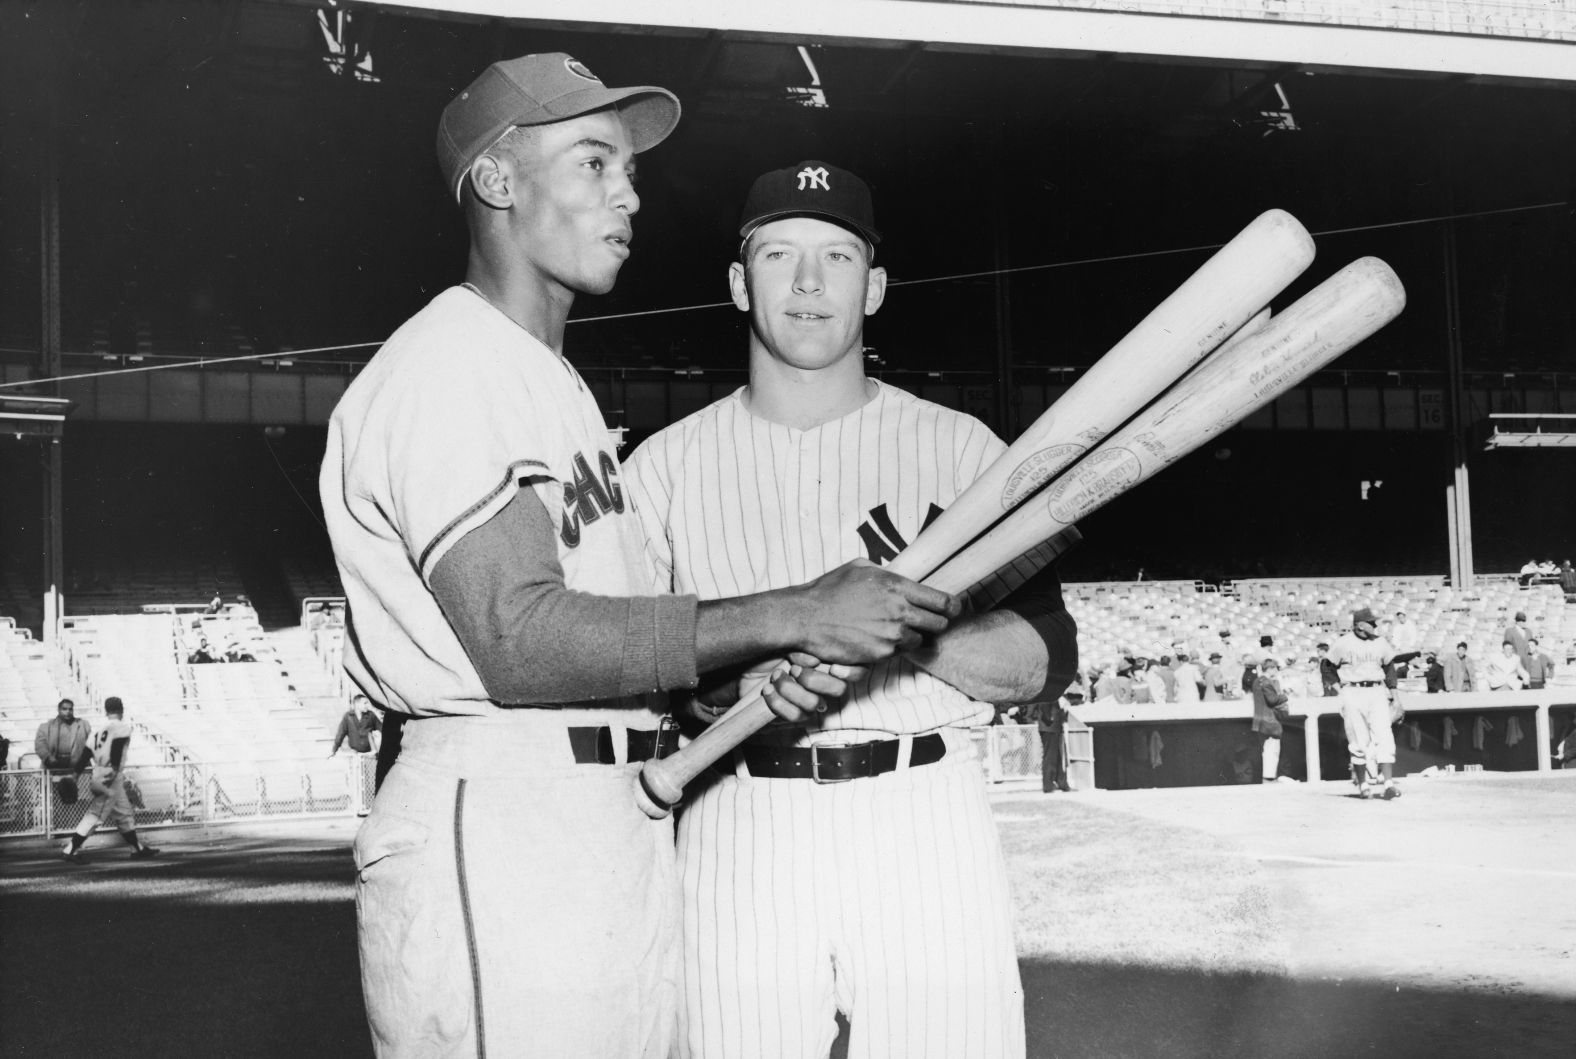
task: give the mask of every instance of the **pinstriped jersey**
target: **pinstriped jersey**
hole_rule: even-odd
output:
[[[878,382],[875,397],[850,415],[802,431],[755,416],[744,406],[743,388],[649,438],[625,463],[625,477],[661,586],[707,600],[799,585],[858,557],[884,564],[902,549],[1005,449],[1001,441],[980,421]],[[988,722],[994,710],[900,658],[872,666],[867,677],[852,686],[845,706],[806,723],[813,729],[902,734]],[[969,593],[978,607],[992,606],[1041,566],[1044,559],[1022,559],[987,579]]]

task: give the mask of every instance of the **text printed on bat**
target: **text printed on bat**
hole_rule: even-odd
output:
[[[1083,453],[1087,447],[1074,443],[1063,443],[1042,449],[1025,458],[1009,477],[1002,494],[1002,507],[1009,510],[1025,496],[1032,492]]]
[[[1106,499],[1127,489],[1141,477],[1142,469],[1139,458],[1127,448],[1117,447],[1093,453],[1072,475],[1052,487],[1048,499],[1048,510],[1060,523],[1071,524],[1088,512],[1100,506]]]

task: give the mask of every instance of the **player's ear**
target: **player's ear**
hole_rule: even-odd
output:
[[[867,278],[867,288],[864,311],[867,316],[872,315],[879,309],[883,302],[887,283],[887,275],[884,267],[872,267],[869,271]]]
[[[513,203],[514,174],[508,163],[490,154],[483,154],[472,163],[466,175],[466,179],[477,199],[491,209],[508,209]]]
[[[750,307],[744,264],[739,262],[734,262],[729,264],[729,287],[733,303],[740,311],[748,312]]]

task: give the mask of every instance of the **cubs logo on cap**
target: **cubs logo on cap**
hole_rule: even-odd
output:
[[[570,73],[601,85],[600,79],[593,74],[586,65],[570,56],[564,55],[564,66]]]
[[[807,160],[788,167],[771,171],[757,178],[746,199],[739,228],[740,238],[747,238],[759,226],[770,221],[791,216],[821,217],[855,232],[873,247],[882,240],[874,225],[871,192],[865,182],[853,173],[817,160]]]

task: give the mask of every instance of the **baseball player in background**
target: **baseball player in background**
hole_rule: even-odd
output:
[[[447,191],[463,209],[471,240],[465,284],[444,290],[391,337],[350,386],[332,416],[319,488],[348,604],[346,667],[360,688],[403,722],[401,749],[354,844],[362,986],[379,1056],[665,1057],[670,1049],[676,994],[677,899],[671,825],[648,819],[634,803],[633,772],[664,744],[654,691],[695,686],[698,672],[777,652],[851,666],[878,660],[945,628],[958,605],[951,597],[865,564],[848,564],[805,586],[701,605],[691,596],[657,595],[601,411],[563,351],[565,322],[576,295],[607,293],[631,250],[636,154],[658,144],[678,122],[679,102],[661,87],[609,88],[573,57],[553,52],[495,63],[446,107],[439,124],[438,153]],[[787,714],[844,691],[848,668],[781,678],[773,698]]]
[[[994,702],[1055,701],[1078,670],[1074,623],[1063,608],[1058,579],[1041,558],[1021,561],[972,592],[976,612],[853,682],[841,707],[767,730],[729,757],[707,785],[699,780],[677,824],[684,926],[680,1056],[702,1059],[747,1056],[824,1057],[835,1039],[838,1010],[851,1020],[850,1055],[940,1059],[1023,1055],[1024,1024],[1007,883],[996,831],[967,728],[990,722]],[[1004,450],[984,424],[865,376],[862,326],[883,300],[886,273],[872,261],[878,239],[868,187],[852,173],[810,160],[761,176],[742,212],[740,260],[728,268],[733,302],[750,318],[749,385],[648,439],[624,467],[658,567],[675,591],[712,599],[792,585],[857,557],[889,560]],[[701,715],[713,713],[737,694],[731,686],[696,700]]]
[[[105,724],[92,735],[91,746],[90,802],[81,821],[62,849],[62,856],[69,861],[80,862],[82,846],[102,822],[109,821],[115,826],[123,840],[132,847],[131,856],[139,858],[156,856],[161,850],[148,844],[137,834],[133,807],[125,788],[126,755],[133,729],[125,720],[122,700],[111,695],[104,702]]]
[[[1370,608],[1363,607],[1353,613],[1353,629],[1339,636],[1331,647],[1330,658],[1338,668],[1340,683],[1341,713],[1348,741],[1353,777],[1358,786],[1360,797],[1366,799],[1378,795],[1387,800],[1399,797],[1401,792],[1393,777],[1396,750],[1389,701],[1390,692],[1385,683],[1385,667],[1397,654],[1391,644],[1378,634],[1375,616]]]

